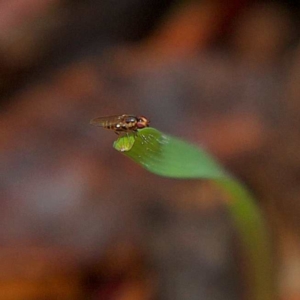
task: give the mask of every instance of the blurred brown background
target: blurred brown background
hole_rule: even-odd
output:
[[[247,299],[241,258],[238,250],[236,233],[219,193],[210,183],[159,178],[145,171],[112,149],[113,133],[89,126],[89,120],[96,116],[130,113],[150,117],[152,126],[207,148],[254,192],[272,230],[277,277],[278,299],[300,300],[300,146],[300,65],[299,22],[300,6],[298,1],[208,0],[199,1],[151,0],[2,0],[0,4],[0,157],[1,161],[0,200],[0,299],[47,299],[168,300],[195,299],[220,300]]]

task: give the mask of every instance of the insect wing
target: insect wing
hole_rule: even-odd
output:
[[[91,124],[97,126],[99,126],[106,127],[110,125],[114,125],[120,123],[124,117],[124,115],[116,115],[114,116],[98,117],[91,120],[90,123]]]

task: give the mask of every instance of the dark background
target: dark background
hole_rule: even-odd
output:
[[[237,0],[225,1],[84,0],[12,0],[0,2],[0,158],[1,162],[0,177],[0,299],[173,299],[197,299],[218,300],[247,298],[246,277],[236,232],[223,203],[224,197],[208,182],[172,180],[151,175],[112,149],[115,133],[89,126],[89,119],[99,116],[129,113],[150,117],[152,126],[208,149],[251,189],[257,198],[273,234],[278,295],[279,299],[300,299],[300,265],[299,240],[300,192],[299,188],[300,146],[300,90],[299,1],[265,1]]]

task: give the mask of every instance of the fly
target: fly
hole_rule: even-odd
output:
[[[131,132],[137,132],[138,129],[141,129],[149,126],[150,121],[145,117],[143,116],[137,116],[124,114],[122,115],[109,116],[103,117],[99,117],[95,118],[90,121],[90,124],[103,127],[104,128],[112,130],[117,134],[119,134],[122,132],[128,133]]]

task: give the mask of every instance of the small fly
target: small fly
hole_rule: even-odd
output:
[[[150,121],[145,117],[143,116],[138,116],[123,114],[124,115],[120,115],[101,117],[95,118],[90,121],[90,124],[103,127],[104,128],[113,130],[116,134],[133,132],[137,132],[138,129],[141,129],[149,126]]]

